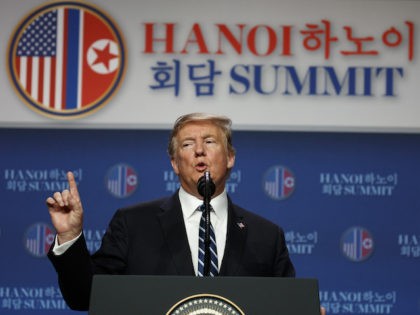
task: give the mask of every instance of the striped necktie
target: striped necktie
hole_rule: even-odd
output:
[[[204,268],[205,246],[205,208],[204,204],[197,209],[202,212],[200,223],[199,232],[199,242],[198,265],[198,276],[203,278],[204,274]],[[209,233],[210,235],[210,265],[209,274],[213,277],[218,275],[218,262],[216,240],[214,230],[212,225],[210,221],[210,229]],[[212,210],[211,206],[209,210]]]

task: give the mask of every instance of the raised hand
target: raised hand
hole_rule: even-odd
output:
[[[68,171],[67,176],[69,185],[69,189],[64,190],[61,192],[55,192],[52,197],[47,198],[46,202],[51,217],[52,223],[56,230],[59,244],[62,244],[75,238],[81,233],[83,226],[83,209],[79,194],[73,173]]]

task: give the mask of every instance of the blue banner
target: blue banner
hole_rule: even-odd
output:
[[[227,189],[234,202],[275,222],[284,228],[288,247],[299,278],[319,278],[321,302],[329,314],[384,314],[413,315],[420,314],[420,206],[417,180],[420,176],[420,134],[333,133],[299,132],[263,132],[235,131],[234,142],[237,152],[236,163],[227,185]],[[0,159],[0,199],[2,203],[0,214],[0,314],[52,314],[57,315],[78,314],[67,308],[59,292],[55,271],[45,255],[55,235],[45,203],[47,197],[67,187],[65,174],[69,170],[74,172],[85,210],[85,232],[88,248],[93,252],[99,247],[102,236],[111,217],[117,208],[171,194],[180,186],[171,166],[166,152],[169,130],[92,130],[40,129],[0,129],[1,150]]]

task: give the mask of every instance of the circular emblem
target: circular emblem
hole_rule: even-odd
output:
[[[368,230],[362,227],[353,227],[344,232],[341,241],[341,248],[344,255],[350,260],[356,262],[360,262],[365,260],[370,257],[374,249],[374,245],[373,238]]]
[[[8,64],[9,76],[17,92],[28,107],[37,112],[52,118],[77,118],[92,113],[100,108],[114,95],[122,80],[125,70],[125,50],[122,37],[114,22],[100,10],[84,2],[70,1],[57,1],[41,6],[25,17],[17,27],[10,40],[8,54]]]
[[[263,188],[265,192],[269,197],[273,199],[280,200],[288,198],[293,192],[295,188],[295,177],[291,171],[287,168],[282,166],[273,166],[264,174],[263,183]]]
[[[202,294],[198,295],[194,295],[182,300],[172,307],[166,315],[244,315],[243,311],[237,306],[232,302],[227,299],[220,296],[208,294]]]
[[[34,256],[39,257],[44,257],[48,252],[50,247],[54,240],[55,234],[54,230],[48,225],[43,223],[38,223],[29,227],[26,231],[24,239],[24,245],[27,251]]]
[[[116,197],[120,198],[124,198],[129,196],[136,190],[138,183],[138,177],[135,170],[131,166],[124,164],[118,164],[109,169],[106,178],[106,186],[109,192]]]

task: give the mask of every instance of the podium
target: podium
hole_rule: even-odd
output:
[[[90,302],[89,315],[192,315],[206,315],[210,314],[221,315],[320,315],[320,308],[318,284],[317,279],[303,279],[268,277],[206,277],[202,278],[189,276],[132,276],[96,275],[94,277]]]

